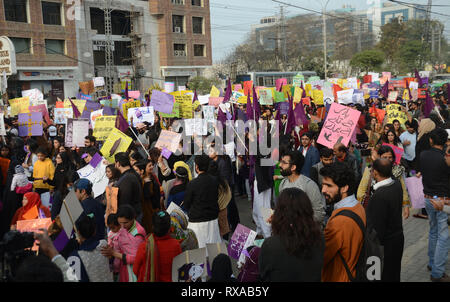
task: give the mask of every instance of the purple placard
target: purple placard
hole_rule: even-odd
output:
[[[228,255],[233,258],[237,260],[240,256],[248,237],[249,237],[251,230],[248,228],[240,224],[238,224],[228,246]]]
[[[151,98],[150,106],[154,108],[155,111],[161,112],[167,114],[171,114],[173,109],[174,103],[174,97],[171,95],[157,90],[153,90]]]
[[[289,110],[289,103],[285,102],[281,102],[283,103],[278,103],[279,105],[280,115],[287,115]]]
[[[101,109],[101,104],[99,103],[88,101],[87,101],[82,114],[81,117],[81,118],[86,119],[90,119],[90,116],[92,112],[97,110]]]
[[[114,108],[110,107],[103,107],[103,115],[106,116],[111,116],[116,115],[116,110]]]
[[[43,119],[42,112],[34,112],[32,113],[23,113],[18,115],[19,131],[19,136],[25,137],[26,136],[42,136],[43,134]]]
[[[96,168],[98,164],[102,161],[102,158],[97,152],[92,158],[89,164],[93,167]]]
[[[173,153],[169,150],[165,148],[163,148],[161,152],[161,154],[164,158],[169,159],[172,154]]]

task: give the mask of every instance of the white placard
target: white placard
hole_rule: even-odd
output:
[[[102,158],[102,161],[98,164],[96,168],[95,168],[88,164],[83,168],[77,171],[80,178],[85,178],[89,180],[93,185],[92,189],[94,194],[94,198],[98,197],[105,192],[107,185],[108,187],[109,180],[106,175],[106,165],[102,162],[106,159]]]
[[[24,90],[22,92],[22,97],[27,97],[27,95],[30,99],[31,104],[32,103],[35,101],[40,100],[44,100],[43,95],[41,91],[35,88],[36,89]]]
[[[71,234],[72,232],[73,226],[77,220],[83,212],[83,209],[80,202],[76,196],[74,190],[71,190],[68,195],[64,199],[64,201],[61,207],[60,216],[61,222],[68,238],[71,238]]]
[[[349,89],[347,90],[342,90],[337,92],[338,102],[341,104],[349,104],[353,103],[353,95],[354,89]]]
[[[105,82],[104,77],[94,77],[93,79],[94,87],[101,87],[105,86]]]
[[[73,109],[71,108],[54,108],[54,120],[55,124],[66,124],[68,118],[73,118]]]
[[[208,95],[200,96],[202,95],[198,96],[198,99],[201,105],[209,104],[209,99],[210,95]]]
[[[369,72],[369,74],[372,78],[371,77],[372,82],[376,82],[379,81],[379,73]]]
[[[194,133],[198,135],[207,135],[207,124],[206,120],[202,119],[185,119],[184,129],[187,136],[192,136]]]
[[[164,89],[166,93],[170,93],[174,92],[174,85],[176,85],[172,82],[165,82],[164,85]]]
[[[409,84],[409,88],[412,89],[418,89],[418,82],[410,82]]]
[[[99,116],[103,116],[103,109],[99,109],[101,110],[98,110],[91,112],[90,117],[90,121],[92,129],[96,128],[95,127],[95,122],[96,118],[101,117]]]
[[[154,121],[154,110],[152,106],[148,106],[150,107],[146,107],[132,108],[128,109],[128,119],[130,122],[132,117],[133,119],[133,127],[136,127],[138,123],[149,122],[153,127]]]

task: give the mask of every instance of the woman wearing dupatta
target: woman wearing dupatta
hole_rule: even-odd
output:
[[[114,250],[110,245],[106,248],[102,249],[102,254],[109,258],[113,257],[115,262],[119,262],[119,282],[136,282],[137,280],[136,276],[133,272],[133,266],[135,262],[136,255],[139,245],[144,241],[146,234],[144,228],[136,221],[134,209],[128,205],[124,205],[119,208],[117,213],[118,221],[121,226],[117,236],[118,236],[117,242],[118,250]]]
[[[51,214],[50,210],[46,207],[42,205],[39,193],[31,192],[24,194],[22,203],[22,207],[17,210],[11,222],[11,229],[15,231],[16,227],[17,221],[25,220],[29,220],[41,218],[50,218]]]
[[[182,252],[179,241],[176,239],[172,238],[169,232],[171,225],[171,217],[166,211],[159,211],[161,212],[154,213],[152,219],[153,227],[153,231],[139,247],[136,256],[133,269],[134,274],[138,277],[138,282],[172,282],[172,263],[174,258]]]

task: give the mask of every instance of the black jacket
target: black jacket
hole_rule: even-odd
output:
[[[94,214],[94,217],[96,225],[96,232],[93,238],[97,239],[98,240],[105,239],[106,237],[105,218],[104,220],[105,211],[105,207],[99,202],[91,197],[89,197],[81,202],[84,212],[82,213],[87,215],[91,214]]]
[[[216,178],[206,173],[202,173],[188,184],[185,195],[184,208],[188,211],[189,221],[192,222],[205,222],[217,219],[219,211],[218,198],[218,182]]]
[[[143,190],[140,178],[134,170],[135,169],[129,169],[123,173],[116,184],[119,189],[118,196],[118,207],[125,204],[129,204],[135,209],[137,218],[142,212],[141,204],[143,199]]]

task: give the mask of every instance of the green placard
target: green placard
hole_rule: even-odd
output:
[[[165,113],[159,112],[160,117],[165,118],[179,118],[180,104],[178,103],[174,103],[173,110],[171,114],[167,114]]]

